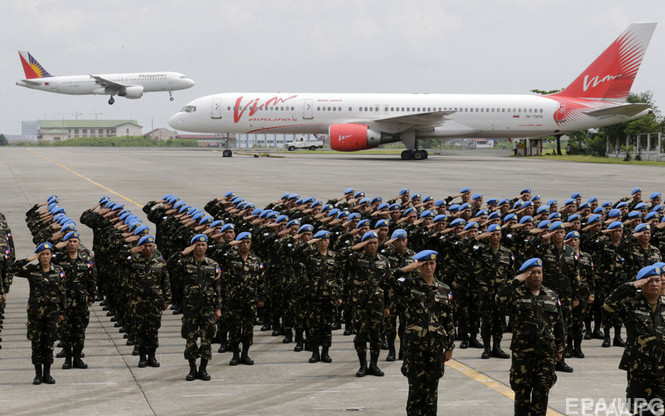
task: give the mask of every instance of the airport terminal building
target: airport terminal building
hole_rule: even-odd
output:
[[[109,137],[142,136],[142,126],[139,125],[136,120],[66,120],[39,120],[39,126],[37,134],[37,140],[50,142],[82,137]]]

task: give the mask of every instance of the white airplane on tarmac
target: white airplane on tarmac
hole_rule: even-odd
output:
[[[426,159],[427,151],[417,149],[417,140],[427,138],[515,138],[557,135],[634,120],[651,112],[649,104],[625,102],[657,23],[633,23],[583,72],[564,91],[547,95],[429,94],[267,93],[227,93],[210,95],[193,100],[169,119],[169,125],[175,129],[193,132],[244,133],[329,134],[331,149],[342,151],[354,151],[376,147],[381,144],[402,141],[407,148],[401,155],[402,159]]]
[[[180,73],[172,72],[150,72],[89,75],[53,76],[45,70],[43,66],[27,51],[19,51],[20,59],[25,73],[26,79],[18,81],[15,84],[23,87],[56,93],[74,95],[110,95],[108,103],[113,105],[115,95],[131,99],[137,99],[142,97],[144,93],[169,91],[170,100],[173,101],[172,91],[190,88],[195,85],[194,81]]]

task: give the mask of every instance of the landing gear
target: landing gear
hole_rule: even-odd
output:
[[[110,105],[113,105],[115,101],[113,97],[114,96],[111,96],[108,101],[109,106]]]
[[[425,150],[419,150],[415,149],[417,150],[404,150],[401,154],[401,159],[404,160],[423,160],[428,158],[428,152]]]
[[[172,95],[172,91],[169,91],[170,101],[174,101],[174,97]]]
[[[229,149],[225,149],[223,152],[222,156],[225,157],[232,157],[232,151]]]

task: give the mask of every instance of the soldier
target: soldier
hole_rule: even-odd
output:
[[[555,362],[561,361],[565,343],[564,326],[557,293],[543,286],[543,261],[537,257],[524,262],[519,270],[519,274],[512,280],[504,284],[498,292],[497,299],[501,305],[508,309],[513,327],[513,335],[511,344],[512,358],[510,373],[510,386],[515,393],[514,404],[515,415],[546,415],[549,391],[556,381]]]
[[[28,306],[27,338],[31,341],[32,349],[32,362],[35,368],[35,377],[32,384],[37,385],[42,383],[51,384],[56,383],[49,371],[53,360],[53,344],[56,338],[58,323],[63,320],[66,303],[66,296],[64,282],[64,270],[59,266],[51,263],[53,249],[53,245],[47,242],[39,244],[35,250],[35,255],[27,259],[17,260],[12,267],[12,275],[28,279],[30,290]],[[39,259],[38,264],[30,264],[34,259]]]
[[[437,414],[438,388],[439,379],[444,375],[444,363],[452,358],[454,346],[455,332],[450,301],[451,293],[449,287],[435,278],[437,252],[432,250],[424,250],[413,256],[413,262],[401,268],[401,275],[396,282],[396,290],[404,305],[404,313],[407,321],[404,338],[405,354],[401,372],[408,378],[409,390],[406,409],[409,416]],[[417,269],[420,276],[413,276],[411,272]]]
[[[183,283],[183,311],[181,335],[186,341],[184,356],[189,361],[190,371],[186,377],[186,381],[192,381],[197,378],[208,382],[211,378],[206,369],[208,361],[212,358],[211,348],[212,340],[215,334],[216,322],[221,316],[221,281],[220,276],[221,270],[217,262],[205,256],[208,246],[208,237],[204,234],[196,234],[190,241],[190,246],[186,248],[169,259],[170,269],[181,275],[180,279]],[[197,372],[196,359],[201,358],[200,365]],[[200,336],[200,346],[197,346],[197,340]]]
[[[618,316],[626,326],[627,334],[626,346],[618,368],[627,371],[627,385],[626,394],[631,414],[649,415],[662,414],[662,401],[665,396],[665,326],[665,297],[661,293],[661,269],[655,265],[644,267],[639,271],[634,282],[625,283],[612,292],[603,307],[607,312]]]
[[[623,241],[619,248],[619,252],[625,259],[625,265],[627,276],[635,276],[642,268],[662,260],[661,254],[657,247],[650,244],[651,234],[651,226],[647,224],[639,224],[634,229],[632,233],[632,238],[628,238]]]
[[[147,365],[151,367],[159,367],[160,365],[155,356],[158,345],[158,331],[161,325],[162,311],[168,307],[171,297],[169,278],[164,259],[153,255],[155,250],[154,237],[150,235],[144,235],[139,240],[137,246],[131,249],[125,261],[128,273],[129,290],[134,321],[132,333],[136,346],[139,351],[139,357],[138,367],[143,368]]]
[[[350,289],[350,296],[353,308],[355,331],[354,345],[359,359],[360,367],[356,374],[357,377],[363,377],[368,373],[380,377],[384,375],[377,365],[381,346],[381,329],[383,318],[388,316],[390,305],[387,298],[386,288],[390,272],[390,264],[386,257],[378,253],[378,234],[373,231],[368,231],[361,237],[361,242],[353,248],[362,251],[353,255],[349,262],[350,275],[349,279]],[[368,369],[367,362],[367,342],[370,342],[370,353],[371,361]]]
[[[580,250],[580,235],[579,231],[571,231],[565,237],[565,243],[573,248],[579,264],[579,274],[580,290],[579,305],[572,310],[572,337],[568,341],[566,357],[568,358],[568,354],[577,358],[586,358],[581,349],[581,345],[584,334],[584,320],[589,306],[595,301],[594,270],[594,264],[590,254]]]
[[[252,241],[250,232],[241,232],[231,244],[235,247],[224,254],[222,268],[223,272],[222,279],[222,302],[223,314],[229,333],[229,343],[234,355],[228,364],[234,366],[240,363],[253,366],[254,362],[248,355],[249,349],[253,342],[253,327],[256,321],[257,307],[263,307],[266,295],[263,271],[263,265],[258,257],[251,252]],[[239,344],[242,343],[242,355],[240,356]]]
[[[65,247],[65,251],[56,253],[52,261],[64,269],[65,273],[66,307],[63,320],[61,324],[60,333],[65,354],[65,361],[62,366],[63,369],[77,368],[84,369],[88,367],[81,359],[85,338],[85,334],[89,321],[89,307],[94,303],[96,284],[96,270],[92,255],[89,251],[80,248],[80,233],[72,231],[66,234],[63,239],[64,240],[55,247],[60,248]]]

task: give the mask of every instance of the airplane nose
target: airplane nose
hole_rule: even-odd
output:
[[[192,81],[194,80],[187,78],[189,79],[186,79],[187,84],[187,88],[190,88],[194,86],[195,85],[195,81]]]
[[[168,121],[168,125],[173,128],[177,130],[182,130],[182,126],[184,125],[184,121],[183,116],[180,112],[171,116]]]

